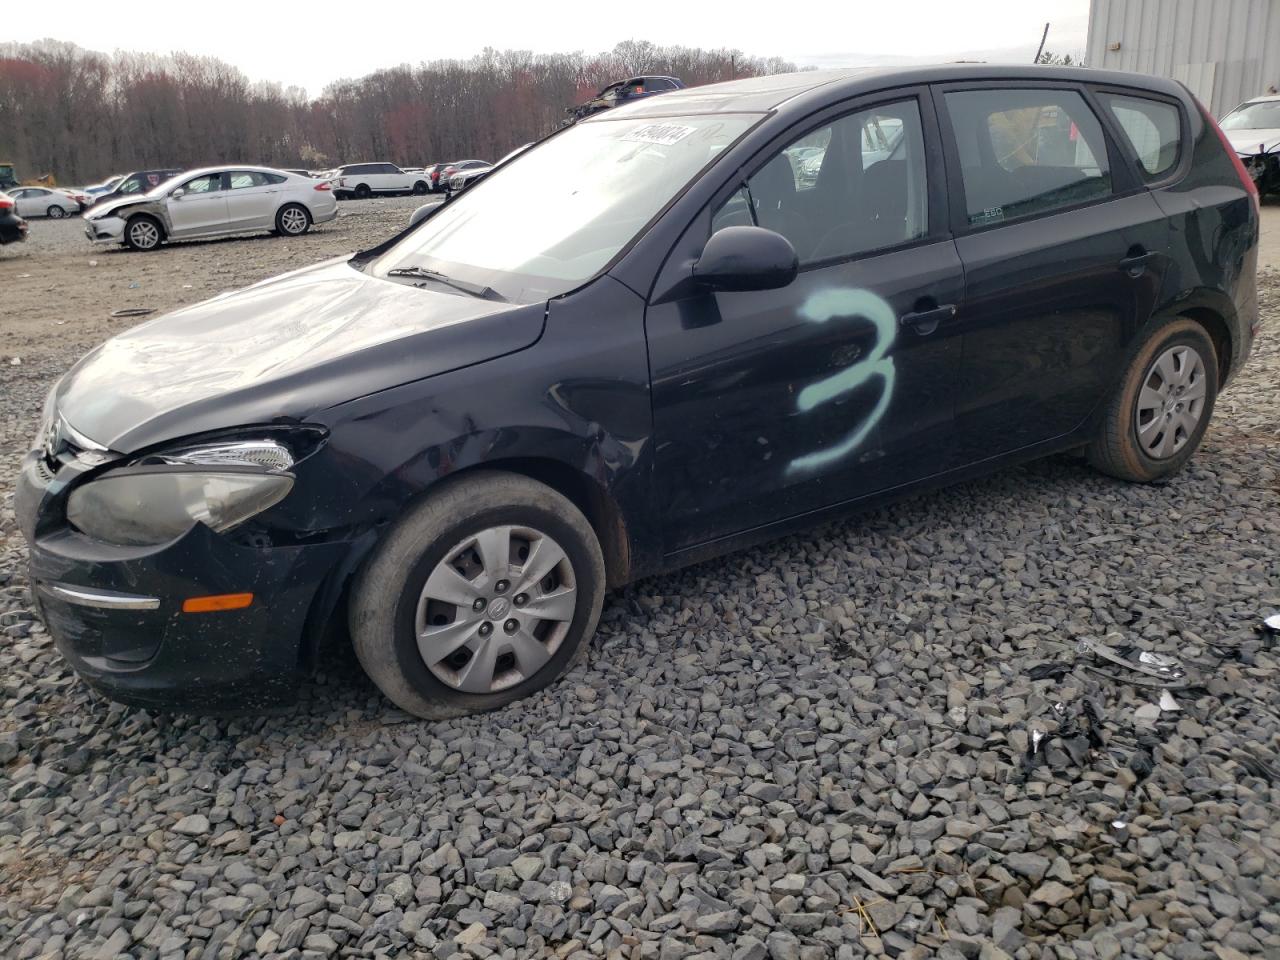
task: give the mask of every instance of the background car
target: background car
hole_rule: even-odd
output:
[[[140,196],[182,172],[182,168],[160,168],[134,171],[120,177],[117,183],[109,190],[98,195],[94,204],[122,197]]]
[[[165,241],[267,231],[289,236],[305,234],[313,224],[335,219],[338,208],[330,184],[272,168],[235,166],[192,170],[171,179],[141,197],[126,197],[95,205],[85,216],[87,237],[95,243],[122,243],[137,251],[153,250]]]
[[[44,217],[59,219],[79,213],[81,209],[80,203],[65,191],[43,187],[27,186],[20,186],[9,191],[9,195],[16,205],[17,214],[24,217]]]
[[[424,194],[430,191],[429,181],[421,174],[407,172],[394,164],[386,162],[347,164],[337,169],[330,181],[338,198],[365,198],[377,194]]]
[[[433,175],[436,179],[436,189],[447,191],[451,188],[451,180],[456,173],[481,167],[487,169],[493,165],[486,161],[473,159],[469,160],[461,160],[439,165]]]
[[[684,82],[677,78],[668,76],[639,76],[609,84],[594,97],[583,104],[568,108],[567,111],[575,121],[601,111],[643,98],[684,88]]]
[[[492,164],[482,162],[458,171],[449,179],[448,188],[451,193],[462,189],[475,180],[483,176],[495,167]]]
[[[1224,117],[1221,122],[1221,128],[1262,194],[1280,191],[1280,96],[1264,96],[1242,103]]]
[[[106,194],[111,193],[120,182],[124,179],[124,175],[117,174],[98,184],[91,185],[84,188],[84,192],[90,199],[91,203],[95,202]]]
[[[26,240],[28,226],[26,221],[17,214],[15,201],[6,193],[0,191],[0,245]]]

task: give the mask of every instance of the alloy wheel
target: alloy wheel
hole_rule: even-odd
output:
[[[140,249],[151,249],[159,243],[159,232],[154,223],[142,219],[129,227],[129,235],[131,242]]]
[[[288,234],[296,235],[304,232],[307,226],[307,214],[298,207],[289,207],[281,213],[281,227]]]
[[[1206,379],[1203,359],[1192,346],[1175,345],[1162,352],[1150,366],[1143,380],[1135,411],[1135,427],[1140,447],[1147,456],[1157,460],[1167,459],[1180,451],[1194,435],[1203,416],[1206,396]]]
[[[61,206],[52,205],[48,209],[47,213],[50,218],[59,219],[66,217],[66,212]]]
[[[420,593],[415,620],[417,644],[424,663],[439,680],[461,693],[486,694],[510,688],[532,677],[548,662],[566,638],[575,613],[578,593],[573,567],[564,549],[547,534],[526,526],[489,527],[455,545],[433,569]]]

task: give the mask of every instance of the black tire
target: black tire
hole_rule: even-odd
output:
[[[157,249],[164,240],[164,228],[157,219],[147,214],[137,214],[129,219],[124,230],[124,241],[127,246],[136,251],[145,252]]]
[[[46,212],[48,217],[54,219],[60,219],[66,217],[66,211],[61,206],[55,205],[50,205]]]
[[[278,235],[287,236],[301,236],[307,233],[312,225],[312,219],[309,211],[303,204],[291,203],[283,206],[278,211],[275,218],[275,231]]]
[[[423,195],[429,192],[429,188],[425,181],[416,181],[413,187],[412,193],[415,195]]]
[[[355,198],[360,199],[368,199],[372,194],[370,187],[366,184],[360,184],[355,187],[354,194]]]
[[[390,700],[411,714],[428,719],[442,719],[495,709],[531,694],[560,678],[584,655],[600,615],[606,578],[600,544],[588,520],[569,500],[547,486],[519,475],[480,470],[445,486],[407,513],[389,532],[359,573],[351,593],[349,624],[355,652],[367,674]],[[531,527],[555,540],[570,565],[577,593],[573,614],[549,658],[535,673],[505,688],[483,693],[466,693],[443,681],[424,660],[417,643],[417,621],[421,596],[430,575],[469,537],[495,526]]]
[[[1160,481],[1178,472],[1195,453],[1210,422],[1219,385],[1218,355],[1213,341],[1203,326],[1190,318],[1178,317],[1164,323],[1151,332],[1126,366],[1119,384],[1104,410],[1099,430],[1086,451],[1091,464],[1103,473],[1128,481],[1147,483]],[[1172,439],[1179,446],[1167,456],[1153,456],[1139,437],[1141,417],[1139,403],[1144,385],[1162,387],[1163,379],[1155,365],[1166,353],[1175,348],[1189,348],[1198,358],[1203,375],[1203,398],[1194,428],[1188,431],[1177,427],[1160,427],[1159,415],[1148,418],[1144,432],[1170,430]],[[1176,405],[1181,398],[1175,395],[1171,399],[1175,405],[1166,416],[1176,418],[1183,408]],[[1157,432],[1153,438],[1163,440],[1165,434]]]

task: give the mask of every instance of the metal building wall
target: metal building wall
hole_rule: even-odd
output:
[[[1280,0],[1091,0],[1086,62],[1091,67],[1139,72],[1174,78],[1185,83],[1218,118],[1242,101],[1268,92],[1269,87],[1280,89]],[[1117,43],[1119,50],[1107,49]]]

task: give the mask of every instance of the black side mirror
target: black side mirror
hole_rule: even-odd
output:
[[[719,230],[711,236],[693,267],[694,280],[714,290],[727,291],[754,291],[775,289],[787,286],[795,279],[798,271],[798,256],[790,241],[777,232],[755,226],[732,226]]]

